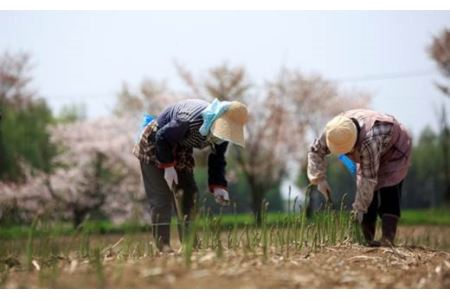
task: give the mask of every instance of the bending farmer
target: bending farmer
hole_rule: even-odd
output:
[[[321,136],[314,141],[308,154],[308,177],[312,184],[318,185],[318,189],[327,199],[331,191],[326,179],[326,162],[325,157],[329,154],[344,154],[353,160],[357,166],[356,196],[354,201],[352,214],[360,222],[366,241],[369,246],[389,245],[393,244],[396,233],[398,220],[400,216],[400,203],[402,183],[407,174],[410,163],[412,142],[411,137],[407,130],[392,116],[365,109],[357,109],[345,112],[333,118],[326,126]],[[377,213],[382,219],[382,242],[374,241],[377,217]]]
[[[193,169],[195,164],[193,154],[193,148],[202,149],[209,146],[212,150],[208,158],[208,177],[210,191],[214,194],[216,201],[223,205],[228,205],[230,201],[227,189],[227,181],[225,177],[225,154],[229,142],[239,145],[244,147],[244,126],[248,119],[248,113],[245,105],[236,101],[221,101],[215,100],[211,103],[201,100],[192,99],[181,101],[167,108],[154,120],[145,127],[138,142],[134,147],[133,153],[140,161],[146,195],[150,204],[153,233],[158,249],[164,252],[170,252],[170,225],[172,206],[175,202],[174,193],[175,188],[182,193],[178,215],[184,218],[178,222],[190,221],[193,213],[198,189],[194,179]],[[181,240],[183,235],[179,232]]]

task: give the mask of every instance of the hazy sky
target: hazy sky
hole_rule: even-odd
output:
[[[446,27],[450,28],[450,12],[0,12],[0,51],[26,51],[32,55],[34,66],[35,86],[57,112],[63,104],[74,102],[86,102],[89,116],[94,117],[108,114],[115,102],[115,96],[124,81],[136,87],[144,77],[166,79],[169,85],[177,88],[181,85],[173,65],[175,59],[199,75],[210,67],[226,61],[233,65],[241,64],[246,66],[253,81],[260,83],[274,76],[281,65],[300,69],[307,73],[319,73],[327,78],[339,80],[344,87],[371,91],[374,96],[372,105],[374,109],[394,114],[417,134],[427,124],[436,126],[435,115],[443,101],[450,102],[442,96],[432,83],[437,80],[444,81],[426,51],[432,37]]]

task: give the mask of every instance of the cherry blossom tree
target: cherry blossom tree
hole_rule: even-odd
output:
[[[137,121],[129,118],[112,116],[94,120],[90,120],[60,125],[52,129],[52,135],[54,142],[61,146],[63,150],[56,158],[54,164],[61,166],[50,179],[49,186],[52,195],[55,199],[59,199],[65,208],[63,210],[71,212],[74,221],[74,225],[78,225],[90,211],[99,209],[106,215],[114,221],[121,221],[132,218],[141,218],[145,213],[143,201],[144,197],[141,185],[141,177],[137,160],[131,153],[136,133]]]
[[[142,113],[158,114],[165,106],[175,101],[175,96],[168,92],[164,84],[146,79],[136,94],[126,85],[122,88],[114,115],[94,120],[79,119],[73,122],[59,122],[48,129],[51,136],[51,143],[58,146],[58,154],[50,161],[54,169],[49,174],[35,170],[23,162],[23,168],[29,170],[21,183],[4,182],[0,183],[0,220],[14,213],[19,220],[29,222],[38,216],[50,219],[69,220],[77,227],[90,215],[99,213],[116,222],[134,219],[142,221],[148,220],[146,205],[138,160],[132,155],[131,151],[137,137]]]
[[[153,115],[157,115],[166,107],[180,99],[180,96],[170,90],[165,82],[158,81],[151,79],[144,79],[137,89],[131,89],[128,83],[123,83],[121,91],[118,94],[118,99],[114,111],[115,115],[132,117],[136,118],[140,117],[144,112]]]
[[[29,85],[32,79],[30,73],[31,69],[30,56],[25,53],[19,53],[15,54],[6,52],[0,55],[0,106],[7,104],[16,109],[20,109],[25,107],[31,103],[36,97],[36,93]]]
[[[138,162],[131,152],[138,126],[136,120],[111,116],[95,120],[87,120],[60,124],[50,129],[53,142],[59,146],[60,153],[53,160],[54,170],[51,174],[39,173],[35,172],[34,176],[28,175],[25,183],[20,184],[4,183],[0,184],[0,207],[5,211],[17,210],[22,220],[29,221],[36,217],[43,216],[49,218],[72,221],[75,227],[79,226],[89,214],[98,211],[115,222],[120,222],[132,219],[144,220],[146,216],[145,202]]]
[[[428,49],[429,54],[436,63],[444,77],[450,80],[450,30],[445,28],[438,36],[434,37],[432,42]],[[442,109],[438,117],[441,134],[441,144],[443,159],[443,164],[442,169],[446,183],[445,188],[444,196],[446,204],[450,204],[450,130],[448,122],[446,107],[445,103],[442,103]],[[450,97],[450,83],[436,83],[436,85],[442,93],[448,97]]]
[[[141,114],[145,112],[156,115],[165,107],[180,99],[193,97],[205,99],[238,100],[248,104],[250,118],[247,128],[247,144],[245,150],[232,146],[229,151],[238,171],[242,173],[248,182],[251,193],[251,205],[257,221],[261,221],[263,200],[267,192],[278,185],[287,175],[291,166],[305,165],[307,151],[313,137],[319,134],[322,127],[329,118],[346,109],[367,106],[370,98],[367,94],[342,90],[336,84],[317,75],[307,75],[297,70],[283,69],[272,79],[259,86],[250,81],[244,67],[233,67],[223,64],[208,70],[202,78],[196,78],[187,69],[177,65],[178,73],[189,88],[186,93],[175,93],[163,83],[152,80],[145,80],[136,92],[125,84],[120,93],[114,115],[98,119],[59,123],[49,128],[52,143],[57,145],[59,151],[52,161],[53,170],[50,174],[31,170],[27,174],[25,183],[0,183],[0,220],[5,217],[6,212],[17,212],[18,218],[29,221],[39,216],[55,219],[71,220],[78,227],[89,215],[100,213],[116,222],[133,219],[138,220],[148,220],[144,193],[138,161],[130,152],[137,137]]]
[[[450,79],[450,29],[444,29],[440,35],[434,37],[432,42],[428,49],[429,54],[431,57],[437,64],[440,70],[444,76]],[[450,85],[446,84],[436,83],[437,87],[446,95],[450,97]]]
[[[343,91],[334,83],[318,75],[306,75],[296,70],[282,69],[277,76],[259,88],[250,82],[243,67],[232,67],[225,64],[212,68],[207,72],[208,76],[203,79],[197,79],[186,69],[178,66],[179,73],[194,96],[209,98],[217,98],[223,100],[238,100],[247,104],[249,109],[250,117],[247,127],[247,142],[245,150],[234,146],[232,151],[239,166],[246,178],[251,191],[251,204],[257,223],[261,223],[264,196],[269,190],[277,186],[286,175],[290,166],[305,164],[308,149],[313,137],[317,135],[327,120],[336,114],[348,109],[367,106],[370,98],[369,94]]]

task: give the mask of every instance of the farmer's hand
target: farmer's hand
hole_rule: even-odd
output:
[[[174,167],[169,167],[164,169],[164,178],[166,181],[170,189],[174,188],[173,187],[173,183],[178,184],[178,178],[177,173]]]
[[[320,181],[317,186],[317,190],[321,193],[322,193],[326,200],[326,201],[330,201],[329,200],[331,193],[331,189],[327,181],[327,180],[323,179],[325,180]]]
[[[353,210],[352,209],[351,216],[352,220],[356,222],[356,221],[360,224],[362,223],[363,219],[364,213],[363,211]]]
[[[223,206],[227,206],[230,205],[230,201],[228,192],[225,189],[221,188],[214,188],[213,193],[215,197],[216,202],[221,205]]]

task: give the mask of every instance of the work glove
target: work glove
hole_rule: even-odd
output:
[[[326,200],[327,201],[331,200],[329,199],[331,194],[331,189],[327,181],[328,180],[323,180],[319,182],[317,186],[317,190],[321,193],[322,193]]]
[[[216,202],[221,205],[224,206],[229,206],[231,202],[230,201],[228,192],[225,189],[221,188],[214,188],[213,193],[215,197]]]
[[[164,169],[164,178],[166,181],[170,189],[172,189],[174,184],[178,184],[178,178],[177,173],[174,167],[168,167]]]
[[[354,222],[358,222],[360,224],[362,223],[364,215],[364,212],[362,211],[356,210],[352,210],[351,213],[351,217]]]

